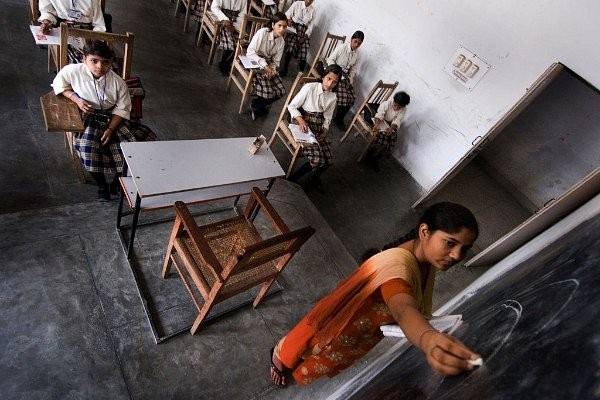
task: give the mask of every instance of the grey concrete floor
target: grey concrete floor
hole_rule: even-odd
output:
[[[97,203],[95,185],[79,183],[61,133],[45,133],[38,96],[48,92],[55,73],[47,73],[47,50],[36,47],[28,29],[27,3],[19,0],[2,0],[0,35],[5,47],[0,55],[0,120],[3,155],[0,161],[0,278],[1,306],[0,397],[4,399],[119,399],[188,399],[292,399],[323,398],[378,354],[376,350],[360,364],[334,379],[325,379],[309,388],[289,387],[283,391],[272,386],[268,377],[268,349],[325,294],[354,269],[358,258],[365,248],[382,245],[411,228],[417,216],[410,206],[419,196],[420,188],[394,159],[382,160],[380,173],[354,161],[364,143],[353,138],[339,146],[340,131],[331,130],[336,164],[323,177],[326,194],[279,179],[268,196],[291,226],[313,225],[317,230],[279,279],[284,290],[268,298],[257,309],[245,308],[206,325],[194,337],[186,333],[157,345],[150,330],[130,267],[123,252],[115,227],[117,203]],[[166,0],[144,2],[108,3],[108,12],[113,15],[113,31],[135,33],[133,74],[141,77],[146,91],[143,122],[152,128],[162,140],[271,135],[282,101],[275,103],[269,116],[256,121],[236,112],[241,94],[225,91],[226,80],[214,66],[207,65],[207,49],[194,46],[196,23],[191,23],[191,32],[182,33],[183,20],[173,16],[174,4]],[[186,302],[185,291],[177,279],[158,280],[169,223],[144,226],[136,241],[135,271],[141,271],[160,318],[183,324],[177,306]],[[457,268],[453,287],[439,294],[442,300],[453,295],[482,272]],[[289,158],[281,145],[273,148],[285,169]]]

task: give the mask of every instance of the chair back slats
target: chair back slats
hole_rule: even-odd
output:
[[[309,70],[308,76],[320,77],[319,73],[316,67],[319,61],[325,63],[326,59],[330,56],[334,49],[345,41],[346,37],[345,35],[336,35],[328,32],[321,43],[316,56],[313,61]]]
[[[259,188],[253,188],[243,215],[205,225],[199,226],[183,202],[175,202],[176,217],[171,233],[162,270],[163,279],[169,275],[170,267],[174,265],[199,312],[190,330],[192,334],[196,332],[214,305],[235,295],[260,285],[262,285],[253,303],[255,307],[266,294],[278,275],[304,243],[314,234],[315,230],[308,226],[291,231]],[[272,228],[264,239],[253,222],[259,210],[261,214],[261,225],[266,215],[266,220],[272,222],[276,233],[271,235]]]
[[[116,45],[123,45],[123,61],[120,67],[120,74],[123,79],[129,78],[131,71],[133,52],[134,34],[130,32],[123,34],[119,34],[95,31],[83,29],[72,28],[63,22],[60,26],[59,67],[60,69],[68,64],[68,45],[69,37],[80,38],[84,40],[99,40],[106,41],[113,50]]]

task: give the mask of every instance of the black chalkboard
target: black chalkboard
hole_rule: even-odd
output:
[[[522,263],[475,293],[473,297],[448,313],[463,315],[463,323],[454,334],[483,356],[485,365],[472,372],[453,377],[443,377],[431,371],[423,354],[412,346],[366,384],[346,398],[354,400],[377,399],[566,399],[600,399],[600,250],[600,215],[579,225],[576,229],[550,245],[529,260]]]

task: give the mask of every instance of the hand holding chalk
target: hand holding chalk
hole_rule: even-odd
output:
[[[480,356],[479,358],[472,360],[470,359],[466,361],[471,365],[475,367],[478,367],[483,365],[483,360]]]

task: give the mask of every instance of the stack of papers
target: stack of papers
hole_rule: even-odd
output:
[[[429,321],[432,326],[439,331],[449,333],[453,332],[462,322],[462,314],[454,314],[456,315],[436,316],[432,317]],[[397,324],[390,325],[384,325],[379,328],[383,332],[384,336],[404,338],[405,335]]]
[[[289,128],[296,142],[305,143],[316,144],[317,142],[315,135],[314,135],[310,129],[305,133],[300,130],[300,126],[296,124],[289,124]]]

